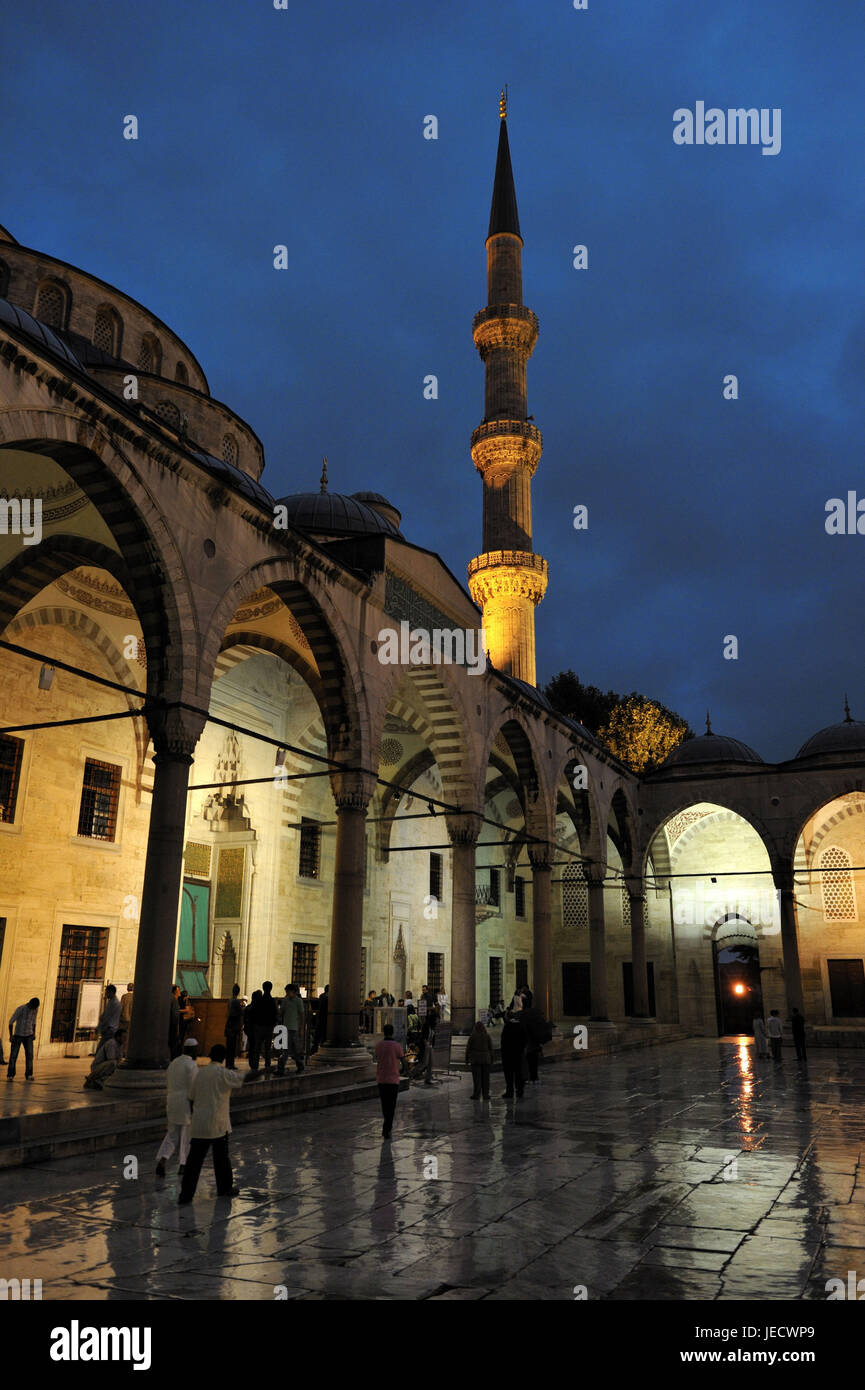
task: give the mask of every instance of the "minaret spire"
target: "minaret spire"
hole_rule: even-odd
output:
[[[486,240],[488,303],[473,319],[474,342],[486,368],[485,418],[472,435],[471,450],[474,463],[483,480],[483,551],[468,566],[469,589],[476,603],[481,607],[489,657],[496,668],[532,685],[536,683],[534,611],[547,586],[547,562],[532,550],[530,483],[542,453],[542,435],[527,416],[526,365],[538,337],[538,318],[522,303],[522,244],[507,132],[507,90],[500,98],[499,140],[488,236]]]

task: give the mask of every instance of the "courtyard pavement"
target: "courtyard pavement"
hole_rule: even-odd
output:
[[[472,1102],[466,1075],[400,1094],[392,1140],[383,1142],[377,1104],[363,1102],[237,1128],[230,1141],[239,1198],[217,1199],[208,1158],[193,1207],[177,1207],[177,1177],[154,1178],[155,1149],[112,1150],[4,1172],[0,1200],[0,1278],[42,1279],[42,1300],[230,1300],[317,1299],[573,1300],[582,1285],[589,1300],[825,1300],[827,1279],[865,1275],[865,1051],[814,1050],[804,1065],[785,1047],[783,1063],[756,1061],[746,1041],[695,1040],[593,1060],[582,1057],[542,1069],[543,1082],[518,1101],[501,1100],[502,1074],[493,1073],[491,1103]]]

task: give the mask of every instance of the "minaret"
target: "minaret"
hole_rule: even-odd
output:
[[[547,588],[547,561],[532,551],[531,482],[542,452],[542,434],[527,418],[526,366],[538,336],[538,317],[522,303],[521,239],[506,123],[506,97],[503,91],[500,102],[500,132],[487,245],[488,303],[473,319],[473,336],[486,373],[485,418],[471,436],[472,459],[483,480],[483,552],[468,565],[468,581],[473,600],[481,607],[489,657],[495,668],[535,686],[536,680],[534,610]]]

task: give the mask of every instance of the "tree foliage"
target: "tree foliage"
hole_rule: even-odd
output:
[[[614,753],[617,758],[639,774],[659,766],[673,749],[694,734],[686,721],[663,705],[636,692],[622,696],[611,690],[604,692],[592,685],[583,685],[571,669],[552,678],[544,692],[552,705],[562,713],[582,724]]]

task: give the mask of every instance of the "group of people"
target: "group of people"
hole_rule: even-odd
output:
[[[771,1054],[774,1061],[782,1062],[782,1052],[783,1026],[778,1009],[771,1009],[768,1023],[764,1022],[762,1014],[755,1016],[753,1020],[754,1035],[758,1056],[767,1060]],[[791,1017],[791,1031],[798,1060],[807,1060],[805,1023],[805,1018],[798,1009],[793,1007]]]

